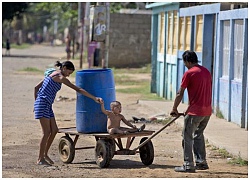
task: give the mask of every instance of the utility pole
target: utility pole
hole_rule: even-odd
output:
[[[80,68],[82,68],[83,58],[84,41],[84,27],[85,11],[85,3],[81,2],[80,5],[81,5],[80,9],[81,13],[80,14],[81,18],[80,16],[81,20],[81,39],[80,54]]]
[[[90,16],[89,18],[90,14],[90,2],[86,2],[85,11],[85,20],[86,34],[86,43],[88,48],[89,42],[89,37],[90,31],[89,33],[90,29]]]
[[[108,53],[109,49],[109,34],[110,18],[110,3],[108,2],[106,2],[106,29],[105,44],[105,54],[104,67],[102,68],[108,68],[108,57],[109,53],[108,55],[109,51]]]

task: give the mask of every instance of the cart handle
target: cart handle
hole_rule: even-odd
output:
[[[170,125],[181,116],[185,116],[185,114],[183,113],[179,113],[176,117],[169,122],[158,131],[156,132],[152,135],[146,140],[143,142],[137,147],[132,150],[132,152],[134,152],[143,146],[154,137],[162,131],[167,127]]]

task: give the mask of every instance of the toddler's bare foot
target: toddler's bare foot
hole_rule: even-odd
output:
[[[41,165],[50,166],[52,165],[50,164],[46,161],[44,160],[46,159],[41,159],[43,160],[38,160],[37,165]]]
[[[44,157],[46,161],[50,164],[54,164],[54,162],[47,156]]]
[[[138,127],[138,132],[140,132],[144,130],[145,128],[145,124],[143,124],[139,129]]]

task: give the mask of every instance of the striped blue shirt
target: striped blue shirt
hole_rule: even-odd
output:
[[[51,78],[53,77],[48,76],[46,77],[45,77],[42,85],[39,90],[37,94],[37,99],[41,98],[44,99],[51,104],[53,103],[56,96],[56,94],[61,88],[62,83],[56,82]]]

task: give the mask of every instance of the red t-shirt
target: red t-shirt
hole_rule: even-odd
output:
[[[195,65],[195,66],[186,71],[183,76],[181,86],[183,89],[187,88],[189,101],[189,105],[187,110],[186,113],[190,115],[203,116],[210,116],[212,113],[211,98],[212,100],[212,80],[210,72],[204,67],[199,65]]]

